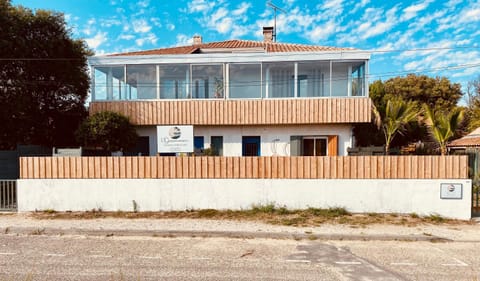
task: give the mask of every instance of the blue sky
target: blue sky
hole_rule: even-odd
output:
[[[371,80],[380,79],[385,80],[393,76],[405,75],[410,72],[423,73],[432,76],[447,76],[451,81],[461,83],[464,92],[467,82],[480,76],[480,0],[430,0],[408,1],[356,0],[274,0],[274,4],[284,9],[286,13],[279,12],[277,18],[277,41],[281,42],[358,48],[373,51],[370,67]],[[32,0],[12,0],[13,4],[35,9],[50,9],[64,13],[67,22],[75,38],[83,38],[96,53],[100,54],[150,49],[190,44],[194,34],[202,35],[204,43],[231,39],[262,40],[261,26],[273,25],[273,10],[266,5],[266,1],[186,0]]]

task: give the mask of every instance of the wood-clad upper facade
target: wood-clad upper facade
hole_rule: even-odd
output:
[[[187,101],[183,100],[153,101],[115,101],[95,102],[90,104],[90,114],[106,110],[118,112],[129,117],[132,123],[136,125],[289,125],[300,124],[363,123],[370,122],[372,102],[369,98],[325,98],[321,99],[279,99],[247,100],[195,100]]]

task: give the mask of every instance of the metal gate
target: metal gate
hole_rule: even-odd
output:
[[[476,179],[473,179],[472,182],[472,216],[480,216],[480,180]]]
[[[17,187],[16,180],[0,180],[0,211],[16,211],[17,209]]]
[[[480,162],[479,164],[480,158],[480,151],[474,148],[472,149],[468,149],[465,151],[469,158],[469,175],[472,180],[472,216],[480,216]]]

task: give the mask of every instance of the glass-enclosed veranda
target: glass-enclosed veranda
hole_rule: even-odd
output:
[[[238,99],[283,98],[329,97],[367,96],[365,78],[366,61],[352,61],[274,62],[248,63],[183,64],[107,65],[103,66],[97,65],[92,67],[92,100],[142,100],[165,99]]]

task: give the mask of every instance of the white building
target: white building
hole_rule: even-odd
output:
[[[171,150],[161,145],[162,140],[175,142],[171,135],[162,135],[162,131],[175,130],[183,138],[193,133],[195,149],[212,148],[215,154],[224,156],[347,155],[347,148],[354,145],[352,130],[354,124],[370,122],[372,101],[368,98],[367,76],[370,53],[356,49],[279,43],[272,42],[272,27],[264,30],[265,41],[230,40],[221,42],[203,43],[200,36],[194,36],[194,45],[109,55],[89,57],[92,70],[92,101],[90,105],[90,113],[106,110],[116,111],[127,115],[136,126],[139,136],[139,152],[151,155],[175,151],[189,152],[178,148]]]

